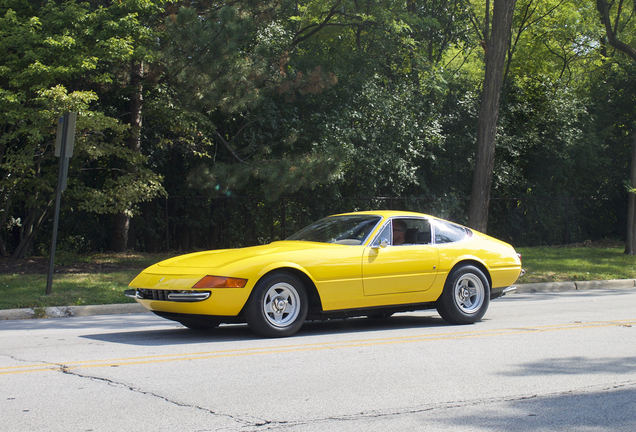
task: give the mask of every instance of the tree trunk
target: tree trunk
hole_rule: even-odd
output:
[[[22,259],[26,257],[32,247],[35,234],[39,230],[46,218],[53,202],[51,199],[44,207],[38,215],[38,208],[26,208],[27,214],[20,230],[20,242],[13,252],[11,256],[12,259]]]
[[[512,21],[516,0],[495,0],[493,6],[492,30],[486,45],[485,73],[478,122],[475,166],[468,220],[468,225],[476,230],[485,232],[487,227],[488,213],[494,163],[496,127],[498,119],[501,91],[506,55],[510,42]]]
[[[636,247],[636,191],[635,193],[636,185],[636,131],[633,138],[631,157],[630,188],[633,189],[629,192],[628,201],[627,232],[625,254],[634,255]]]
[[[618,4],[614,22],[612,23],[610,12],[615,3],[610,3],[606,0],[597,0],[597,9],[601,15],[601,21],[605,28],[607,38],[611,46],[622,52],[636,62],[636,48],[619,39],[618,34],[619,34],[622,2]],[[631,189],[628,199],[627,233],[625,253],[629,255],[634,255],[636,247],[636,196],[634,190],[636,186],[636,133],[635,131],[632,147],[630,180],[629,185]],[[635,0],[633,13],[636,12],[636,0]]]
[[[130,217],[123,213],[114,214],[113,225],[113,231],[110,237],[110,248],[115,252],[122,252],[127,250],[128,238],[128,234],[130,221]]]
[[[622,52],[636,62],[636,48],[631,46],[618,38],[618,33],[619,29],[618,22],[621,16],[620,11],[620,6],[618,6],[618,10],[614,24],[613,26],[612,24],[610,13],[610,9],[614,6],[614,2],[609,3],[607,0],[597,0],[597,8],[601,15],[601,21],[605,28],[607,37],[611,45]],[[634,5],[634,9],[636,12],[636,2]]]
[[[136,152],[140,152],[141,135],[143,96],[142,92],[143,88],[143,79],[144,69],[143,62],[134,63],[131,73],[131,77],[130,84],[132,91],[130,98],[130,133],[127,144],[130,149]],[[122,252],[128,249],[128,236],[130,224],[130,216],[126,213],[122,212],[115,215],[114,220],[113,232],[111,236],[111,249],[116,252]],[[127,167],[129,171],[135,168]]]

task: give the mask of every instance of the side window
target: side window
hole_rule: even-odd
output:
[[[414,219],[401,218],[397,219],[393,219],[385,225],[378,236],[373,241],[372,247],[378,247],[382,239],[386,239],[391,246],[424,244],[431,244],[431,226],[429,220],[420,218]]]
[[[413,219],[397,219],[393,221],[393,245],[400,245],[431,244],[431,230],[429,221],[426,219],[415,218]]]
[[[460,241],[466,238],[469,234],[466,228],[460,226],[455,224],[444,221],[439,221],[435,221],[435,243],[438,244],[450,243]]]

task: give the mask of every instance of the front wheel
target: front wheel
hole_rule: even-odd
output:
[[[451,271],[446,281],[442,294],[438,300],[436,306],[438,312],[443,319],[449,323],[454,324],[471,324],[480,320],[484,315],[488,309],[490,298],[490,288],[488,280],[480,269],[471,265],[465,265],[456,268]]]
[[[257,283],[246,305],[245,312],[245,318],[250,328],[258,334],[268,337],[285,337],[296,333],[304,323],[308,310],[308,297],[304,286],[300,280],[291,274],[282,272],[267,275]]]

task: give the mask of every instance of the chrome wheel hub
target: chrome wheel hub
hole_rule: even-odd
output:
[[[469,299],[470,297],[470,290],[466,287],[461,287],[459,295],[462,301],[465,301]]]
[[[485,290],[484,285],[481,280],[476,274],[468,273],[461,276],[456,282],[454,291],[456,303],[461,311],[467,314],[471,314],[477,312],[481,307],[485,298]]]
[[[272,303],[275,313],[283,313],[285,309],[287,304],[287,300],[280,298],[276,298]]]

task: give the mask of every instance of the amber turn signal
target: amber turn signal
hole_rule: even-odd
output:
[[[204,277],[192,287],[196,289],[205,288],[244,288],[247,282],[247,279],[212,276],[209,275]]]

